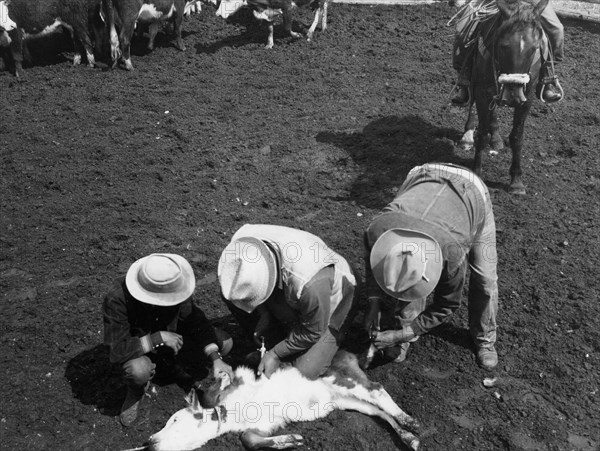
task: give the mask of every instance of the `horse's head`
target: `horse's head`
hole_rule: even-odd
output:
[[[534,5],[525,0],[498,0],[497,3],[502,19],[497,31],[494,51],[495,57],[496,70],[499,75],[498,82],[500,86],[499,104],[512,107],[520,105],[527,101],[527,94],[538,77],[539,69],[536,64],[536,55],[539,59],[539,52],[543,37],[543,33],[540,21],[540,15],[550,0],[541,0],[538,4]]]

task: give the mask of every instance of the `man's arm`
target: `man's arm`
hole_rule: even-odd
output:
[[[135,337],[131,335],[131,325],[129,321],[127,308],[125,299],[121,290],[114,290],[105,296],[103,307],[104,337],[104,342],[110,349],[109,359],[113,363],[123,363],[127,361],[141,356],[149,352],[155,347],[162,343],[162,339],[159,332],[141,337]]]
[[[335,270],[333,266],[328,266],[317,273],[305,286],[295,308],[299,315],[299,321],[295,324],[287,338],[278,343],[272,350],[280,359],[291,356],[308,349],[317,342],[327,329],[329,323],[331,298]]]
[[[428,332],[448,320],[453,313],[460,307],[463,287],[464,283],[467,264],[465,260],[459,267],[453,275],[448,275],[445,267],[442,273],[439,282],[435,289],[434,294],[433,301],[413,322],[411,326],[416,335],[421,335]]]
[[[181,330],[185,342],[189,341],[193,344],[195,348],[202,349],[205,355],[211,360],[215,360],[218,356],[219,350],[217,337],[214,328],[202,310],[193,303],[193,300],[189,300],[190,304],[187,306],[182,306]]]

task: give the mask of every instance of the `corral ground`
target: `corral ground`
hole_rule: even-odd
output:
[[[449,106],[447,99],[453,79],[450,60],[452,30],[444,26],[454,12],[444,4],[419,7],[375,7],[334,4],[330,9],[330,28],[310,43],[285,37],[277,27],[275,49],[265,52],[266,30],[250,22],[227,23],[217,18],[211,6],[184,23],[185,53],[177,52],[161,34],[156,51],[147,54],[136,45],[133,72],[73,68],[65,58],[28,68],[21,84],[6,72],[0,73],[1,240],[0,255],[1,314],[0,319],[0,432],[3,450],[119,450],[139,446],[183,404],[184,392],[176,385],[159,386],[146,403],[137,426],[123,430],[116,417],[124,391],[102,348],[101,298],[113,282],[135,259],[152,252],[177,252],[191,260],[198,278],[197,298],[208,315],[236,336],[237,328],[219,298],[215,263],[235,229],[247,222],[290,225],[314,232],[349,260],[361,265],[361,232],[386,203],[412,167],[430,160],[469,164],[472,155],[453,146],[463,128],[464,110]],[[600,26],[566,20],[567,59],[559,68],[567,99],[555,107],[536,104],[527,125],[524,166],[528,195],[519,198],[507,194],[509,151],[484,161],[484,178],[492,192],[498,231],[500,305],[498,386],[486,390],[481,382],[488,375],[476,366],[469,346],[464,307],[446,324],[413,345],[406,363],[382,365],[368,371],[371,379],[382,382],[399,404],[423,422],[422,447],[426,450],[598,450],[600,446],[600,238],[600,86],[598,82]],[[400,445],[386,425],[355,413],[335,412],[327,420],[290,426],[288,430],[303,434],[310,450],[388,450]],[[241,449],[236,436],[225,436],[210,443],[206,450]],[[309,12],[298,14],[295,28],[311,25]],[[503,111],[503,133],[507,135],[509,112]],[[248,348],[238,342],[237,356]]]

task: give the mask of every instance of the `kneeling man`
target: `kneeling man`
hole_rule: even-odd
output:
[[[289,361],[310,379],[315,379],[326,371],[339,347],[352,317],[356,288],[356,278],[347,261],[331,249],[318,237],[305,231],[277,225],[253,225],[247,224],[238,230],[222,253],[218,266],[218,275],[223,297],[247,331],[254,331],[254,336],[257,340],[264,336],[266,351],[260,361],[258,369],[268,377],[279,367],[282,361]]]

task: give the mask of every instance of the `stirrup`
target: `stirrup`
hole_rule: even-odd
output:
[[[561,102],[564,98],[564,91],[558,79],[558,77],[554,76],[552,76],[549,82],[545,77],[542,82],[541,87],[539,91],[539,96],[538,96],[542,103],[548,103],[543,99],[543,95],[546,87],[549,84],[554,84],[559,91],[561,95],[561,98],[555,102],[550,102],[553,103],[557,103]]]
[[[464,107],[469,106],[472,102],[473,100],[471,87],[469,86],[460,85],[457,82],[453,87],[448,96],[449,99],[454,106],[460,107]],[[466,102],[460,104],[452,102],[452,95],[459,89],[459,85],[467,88],[468,96]]]

